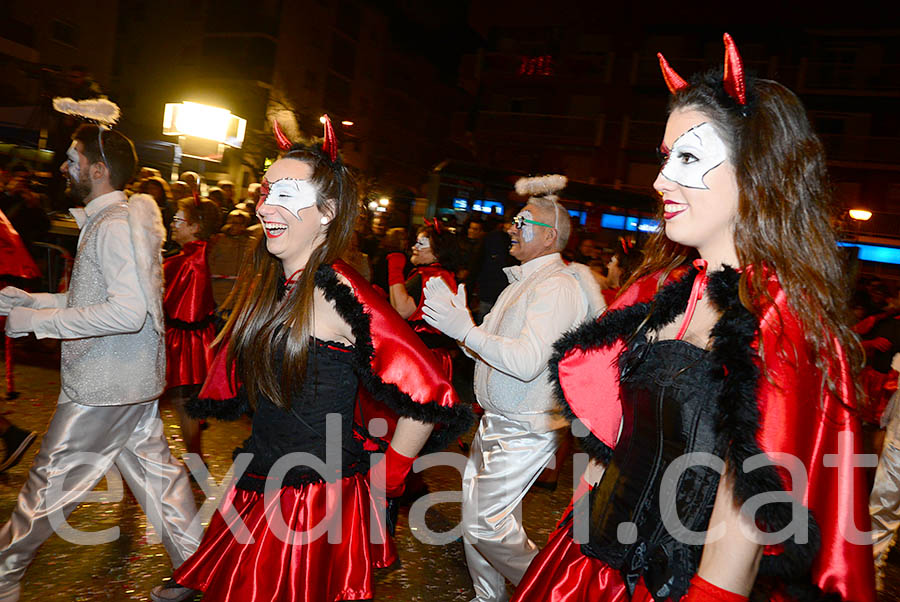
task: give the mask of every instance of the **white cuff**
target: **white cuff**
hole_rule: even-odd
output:
[[[468,333],[463,341],[464,345],[476,353],[480,355],[484,345],[488,339],[488,335],[478,326],[474,326]]]

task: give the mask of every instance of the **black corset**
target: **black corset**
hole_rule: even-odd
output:
[[[670,477],[668,489],[663,488],[665,470],[677,459],[690,452],[704,452],[723,457],[725,448],[717,436],[718,400],[721,389],[720,369],[711,363],[707,352],[684,341],[668,340],[649,343],[639,334],[620,359],[623,430],[603,477],[591,494],[590,542],[582,546],[582,552],[600,559],[621,572],[631,593],[642,575],[654,600],[681,599],[699,565],[704,542],[694,544],[680,543],[664,525],[662,515],[677,516],[684,528],[694,531],[705,531],[712,511],[720,474],[704,466],[691,466],[682,472],[676,483]]]
[[[286,409],[277,406],[262,394],[258,395],[251,435],[234,453],[253,453],[253,459],[236,486],[245,490],[263,491],[272,466],[286,455],[298,452],[307,452],[322,461],[326,461],[326,417],[330,412],[340,415],[342,437],[334,442],[333,453],[340,454],[340,472],[323,474],[307,466],[297,464],[288,471],[281,484],[296,487],[309,483],[337,480],[368,469],[368,454],[363,447],[363,438],[355,432],[354,413],[358,380],[353,367],[351,349],[336,343],[313,340],[309,349],[306,378],[301,386],[290,394],[291,407]],[[275,353],[276,377],[280,379],[283,353]]]

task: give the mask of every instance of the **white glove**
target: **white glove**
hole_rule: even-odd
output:
[[[0,290],[0,316],[8,315],[11,309],[15,307],[32,307],[35,300],[32,295],[21,289],[12,286],[8,286]]]
[[[462,342],[475,325],[466,305],[465,284],[460,284],[454,296],[442,278],[432,278],[425,287],[425,303],[423,309],[424,319],[428,324],[454,339]],[[434,282],[441,283],[430,286]]]
[[[8,314],[6,322],[6,335],[11,338],[17,338],[26,336],[34,330],[32,319],[33,315],[39,311],[25,307],[14,307]]]

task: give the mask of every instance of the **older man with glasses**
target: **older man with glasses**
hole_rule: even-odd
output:
[[[480,326],[475,325],[466,307],[464,284],[454,293],[441,281],[431,280],[426,288],[425,320],[459,342],[465,352],[476,360],[475,390],[478,403],[485,410],[473,442],[463,478],[463,517],[464,549],[478,602],[501,602],[507,600],[506,579],[516,586],[538,550],[525,532],[518,509],[527,491],[555,455],[565,421],[560,415],[546,374],[553,343],[567,330],[604,309],[602,298],[589,276],[583,285],[578,273],[564,263],[559,252],[566,246],[571,228],[570,217],[555,195],[566,183],[564,176],[548,176],[522,179],[515,185],[518,193],[530,199],[506,230],[511,238],[510,252],[522,265],[504,269],[510,282]]]

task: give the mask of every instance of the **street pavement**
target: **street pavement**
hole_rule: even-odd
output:
[[[125,486],[123,495],[107,491],[107,499],[85,503],[73,512],[68,523],[78,530],[95,531],[117,527],[120,534],[113,542],[89,546],[72,544],[56,534],[45,543],[24,577],[22,600],[46,602],[129,601],[149,600],[149,591],[172,572],[163,545],[157,542],[136,499]],[[407,507],[402,509],[397,531],[399,564],[377,572],[374,599],[425,602],[468,602],[474,595],[466,569],[461,541],[451,533],[447,544],[435,545],[427,543],[427,537],[409,528]],[[54,410],[59,388],[58,345],[49,341],[37,341],[29,338],[15,341],[17,366],[14,370],[19,397],[0,405],[3,414],[16,425],[43,433]],[[572,460],[564,461],[556,491],[534,487],[523,503],[523,519],[532,539],[542,547],[572,495]],[[212,422],[203,435],[204,458],[214,480],[221,483],[231,464],[231,451],[249,435],[249,420],[233,422]],[[7,521],[40,442],[39,438],[18,465],[0,475],[0,521]],[[460,511],[458,502],[433,504],[425,513],[425,523],[432,532],[444,533],[458,527]],[[460,492],[460,476],[453,468],[437,467],[425,470],[422,477],[429,492]],[[172,452],[179,458],[186,452],[173,409],[164,401],[160,409]],[[887,589],[879,598],[880,602],[900,600],[900,554],[893,554],[888,568]],[[457,371],[457,385],[462,395],[471,399],[471,382],[464,371]],[[202,488],[193,484],[198,507],[205,503],[209,514],[218,500],[207,500]],[[457,443],[446,451],[463,453]],[[107,490],[107,482],[102,482],[94,492]],[[470,442],[474,428],[462,440]]]

